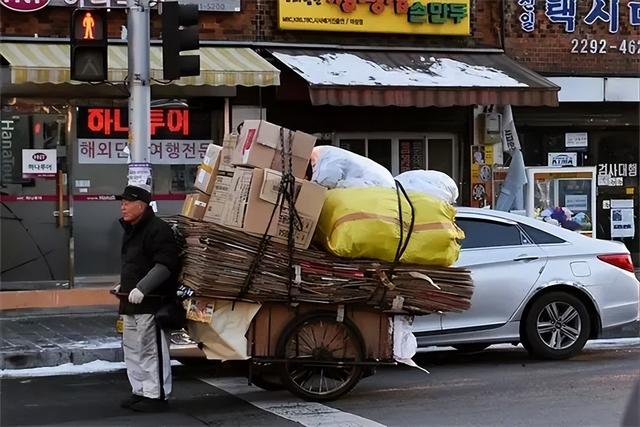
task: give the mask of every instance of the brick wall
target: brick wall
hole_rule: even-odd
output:
[[[442,47],[500,47],[500,0],[471,0],[472,36],[438,36],[424,35],[420,36],[388,34],[344,33],[308,31],[282,31],[277,28],[277,9],[278,0],[243,0],[241,13],[200,13],[201,39],[206,40],[231,41],[263,41],[387,46]],[[69,21],[72,8],[58,7],[46,7],[40,11],[28,13],[17,13],[2,7],[0,18],[0,34],[10,36],[32,36],[36,33],[41,37],[69,37]],[[109,37],[119,37],[121,25],[126,24],[126,17],[123,10],[113,9],[109,15]],[[159,37],[161,29],[159,17],[153,13],[151,37]],[[368,6],[362,3],[361,7]]]
[[[551,22],[545,14],[545,1],[537,1],[535,16],[535,28],[531,33],[522,30],[519,18],[524,9],[514,1],[507,1],[505,16],[505,47],[508,55],[536,71],[550,74],[611,75],[640,75],[640,26],[631,26],[627,0],[619,0],[619,32],[612,34],[609,30],[609,24],[598,20],[591,26],[583,21],[590,11],[593,1],[577,1],[575,32],[565,32],[565,24]],[[635,54],[624,54],[609,47],[633,41],[638,46]],[[577,48],[578,52],[586,45],[587,52],[591,47],[590,43],[594,43],[599,52],[602,48],[607,53],[571,53],[572,48]],[[608,2],[605,11],[609,10]]]
[[[70,28],[70,19],[73,8],[59,7],[46,7],[40,11],[28,13],[22,13],[14,12],[5,8],[0,9],[0,34],[7,36],[32,36],[37,33],[41,37],[68,37]],[[257,0],[242,0],[243,13],[200,13],[200,39],[238,41],[251,41],[255,39]],[[108,30],[110,38],[119,38],[121,26],[126,24],[126,16],[123,10],[112,9],[108,16],[109,22]],[[159,38],[161,30],[161,23],[160,18],[154,11],[152,15],[151,34],[152,38]]]

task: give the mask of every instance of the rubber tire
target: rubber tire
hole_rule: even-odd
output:
[[[587,308],[581,300],[574,296],[565,292],[558,291],[545,294],[535,300],[528,311],[524,320],[524,325],[522,341],[525,347],[532,356],[542,359],[555,360],[559,360],[571,358],[581,351],[589,338],[591,327],[591,321]],[[541,310],[552,302],[560,302],[571,305],[579,314],[581,322],[581,329],[579,337],[573,345],[563,350],[554,350],[550,348],[539,338],[537,330],[537,318]]]
[[[362,377],[362,367],[355,367],[354,373],[343,387],[333,392],[321,395],[315,394],[302,389],[292,380],[287,369],[286,364],[282,364],[280,372],[282,384],[293,394],[307,401],[324,402],[335,400],[346,394],[354,388]],[[285,327],[278,340],[276,350],[278,357],[285,358],[285,349],[288,339],[296,330],[301,325],[308,322],[323,320],[326,322],[336,322],[336,314],[333,312],[314,312],[293,320]],[[360,332],[356,325],[349,319],[345,317],[343,323],[351,332],[356,339],[358,346],[359,360],[364,361],[365,349],[364,341]]]
[[[459,344],[451,346],[453,347],[457,350],[464,353],[472,353],[479,352],[485,350],[488,346],[489,348],[490,344],[480,343],[472,343],[468,344]]]

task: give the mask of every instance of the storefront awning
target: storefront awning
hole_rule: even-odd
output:
[[[199,51],[201,67],[200,75],[180,78],[172,84],[183,86],[190,85],[199,86],[203,85],[220,86],[266,86],[279,85],[279,71],[264,59],[248,48],[233,48],[201,47]],[[0,45],[0,54],[9,66],[11,74],[10,82],[14,84],[31,83],[45,83],[60,84],[64,83],[81,84],[80,82],[70,80],[70,56],[69,45],[61,44],[10,43],[5,42]],[[124,81],[127,77],[128,58],[126,45],[110,45],[108,49],[108,77],[111,82]],[[152,46],[150,52],[151,78],[162,81],[162,47]]]
[[[439,53],[430,52],[281,50],[271,50],[272,55],[302,78],[308,82],[310,98],[313,105],[360,106],[444,107],[478,105],[557,106],[559,87],[543,77],[500,53]]]

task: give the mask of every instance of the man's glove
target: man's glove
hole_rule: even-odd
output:
[[[112,287],[111,293],[115,294],[119,293],[121,286],[122,285],[118,284],[113,288]]]
[[[137,288],[135,288],[129,293],[128,300],[129,302],[133,304],[140,304],[144,298],[144,294]]]

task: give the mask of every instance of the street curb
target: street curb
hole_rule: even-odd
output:
[[[117,298],[109,293],[111,287],[97,287],[95,288],[61,289],[49,290],[23,291],[2,291],[2,298],[0,298],[0,310],[48,308],[79,307],[96,306],[111,306],[116,307],[119,303]]]
[[[87,363],[98,360],[110,362],[123,362],[123,352],[122,348],[115,347],[116,348],[82,349],[84,348],[70,349],[59,348],[40,351],[34,351],[6,353],[0,354],[0,369],[25,369],[43,367],[51,367],[69,363],[78,365]]]

